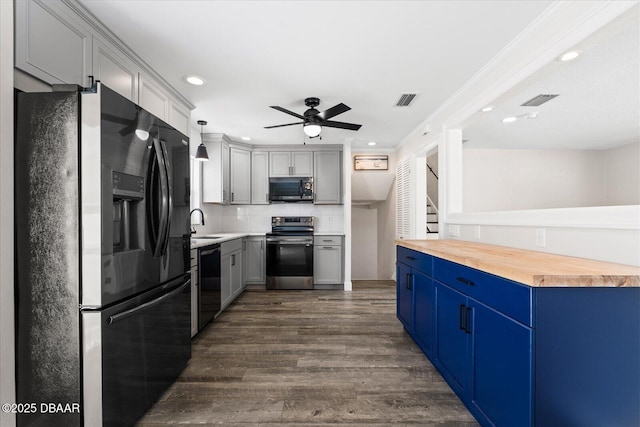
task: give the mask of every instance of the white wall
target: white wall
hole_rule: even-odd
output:
[[[317,233],[327,233],[344,234],[344,222],[343,207],[339,205],[321,205],[290,203],[263,205],[224,205],[204,203],[200,206],[205,214],[205,226],[195,225],[197,234],[208,234],[220,232],[266,233],[271,231],[271,216],[315,216],[315,229]]]
[[[15,379],[14,340],[14,287],[13,222],[13,203],[14,199],[13,184],[13,77],[13,1],[0,1],[0,201],[0,268],[0,403],[15,403]],[[15,418],[12,414],[0,411],[0,426],[15,426]]]
[[[463,212],[477,212],[511,210],[597,206],[604,205],[605,193],[605,182],[603,178],[603,160],[602,152],[597,150],[515,150],[493,149],[463,149]]]
[[[604,155],[604,159],[605,204],[610,206],[621,205],[640,204],[640,142],[632,144],[629,144],[606,151]]]
[[[378,271],[378,234],[378,209],[373,205],[372,207],[366,206],[352,206],[352,280],[376,280],[379,278]]]

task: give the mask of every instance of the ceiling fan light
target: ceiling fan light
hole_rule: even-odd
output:
[[[318,136],[321,132],[321,126],[317,124],[309,123],[308,123],[304,125],[303,129],[305,134],[310,137],[314,137]]]

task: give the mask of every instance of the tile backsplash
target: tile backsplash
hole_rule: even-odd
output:
[[[205,226],[195,226],[198,234],[208,234],[218,232],[236,232],[265,233],[271,231],[271,216],[315,216],[315,231],[319,233],[331,233],[344,234],[344,214],[342,205],[317,205],[302,203],[288,203],[264,205],[220,205],[203,203],[201,207],[206,217]]]

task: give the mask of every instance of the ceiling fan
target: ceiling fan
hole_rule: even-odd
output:
[[[266,129],[303,124],[303,129],[306,135],[312,138],[319,136],[323,126],[357,131],[362,126],[357,124],[347,123],[329,120],[331,118],[350,110],[351,108],[342,103],[336,105],[328,109],[323,112],[319,112],[316,108],[320,103],[319,97],[310,97],[305,99],[305,105],[310,108],[301,115],[281,107],[277,106],[269,106],[272,108],[303,120],[302,122],[298,122],[264,127]]]

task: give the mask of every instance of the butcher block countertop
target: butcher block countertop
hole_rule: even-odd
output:
[[[500,246],[463,241],[462,240],[397,240],[395,244],[486,272],[534,287],[640,287],[640,267],[605,262]]]

